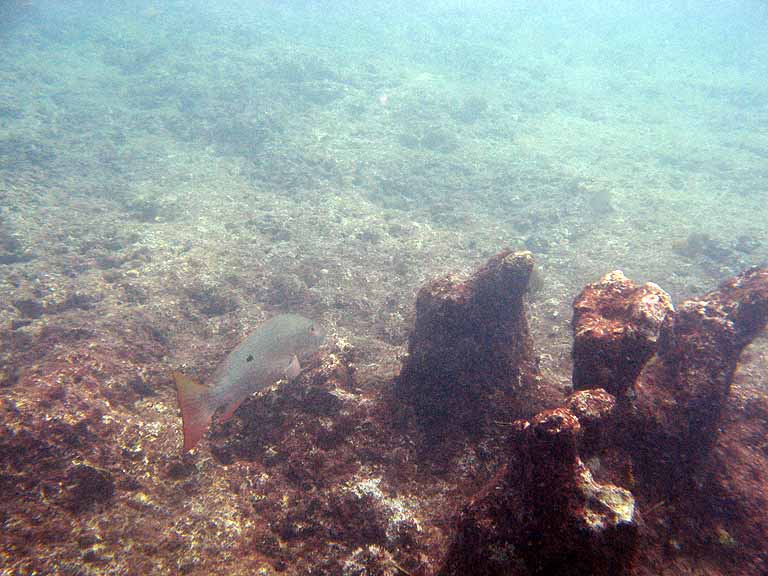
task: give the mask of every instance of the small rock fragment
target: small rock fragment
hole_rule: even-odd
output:
[[[602,389],[577,391],[566,400],[566,407],[578,418],[582,431],[581,445],[586,447],[588,451],[592,452],[602,447],[611,431],[609,424],[616,404],[615,398]]]

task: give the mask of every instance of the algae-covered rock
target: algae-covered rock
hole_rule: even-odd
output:
[[[576,299],[573,306],[574,312],[572,324],[574,333],[573,358],[573,384],[575,389],[602,388],[616,396],[624,394],[634,383],[645,363],[655,353],[662,323],[673,308],[669,295],[655,284],[649,283],[639,286],[624,276],[620,270],[605,275],[599,282],[586,286]]]
[[[639,532],[633,495],[622,487],[596,482],[579,457],[578,450],[581,426],[577,417],[565,407],[537,414],[531,421],[516,421],[507,464],[479,493],[461,513],[456,534],[438,575],[455,576],[466,574],[507,575],[562,574],[572,576],[588,576],[629,574],[634,564]]]
[[[76,464],[67,472],[64,482],[66,504],[69,509],[77,513],[82,512],[98,504],[108,502],[113,496],[115,492],[115,483],[111,474],[107,471],[84,464]]]
[[[445,451],[452,453],[467,439],[480,440],[499,429],[494,420],[505,421],[530,409],[525,400],[529,391],[535,386],[538,375],[523,302],[534,265],[533,256],[528,252],[503,251],[491,259],[469,278],[450,275],[430,282],[419,291],[416,304],[416,323],[409,340],[408,353],[395,389],[397,397],[404,406],[413,410],[415,419],[425,438],[422,450],[426,457],[439,461]]]

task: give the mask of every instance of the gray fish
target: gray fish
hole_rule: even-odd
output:
[[[177,397],[182,413],[185,451],[192,449],[204,435],[217,411],[223,409],[215,420],[222,422],[228,420],[246,397],[284,377],[295,378],[301,370],[299,357],[312,353],[321,345],[325,338],[325,332],[320,325],[299,315],[286,314],[274,317],[263,324],[236,347],[216,369],[205,385],[181,373],[174,373],[177,389]]]

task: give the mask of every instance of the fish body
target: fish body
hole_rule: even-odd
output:
[[[263,324],[238,345],[215,370],[205,385],[181,373],[174,373],[177,388],[177,397],[182,413],[185,451],[192,449],[204,434],[217,412],[221,410],[216,418],[217,422],[224,422],[230,418],[242,401],[252,393],[267,387],[283,377],[294,378],[301,370],[299,359],[317,350],[325,338],[325,332],[320,325],[302,316],[291,314],[284,314],[273,317]]]

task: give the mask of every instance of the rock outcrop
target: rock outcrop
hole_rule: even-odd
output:
[[[468,574],[487,576],[512,576],[533,574],[584,575],[619,575],[628,573],[637,548],[638,529],[634,498],[628,490],[614,485],[597,482],[578,456],[578,443],[583,430],[579,419],[566,407],[540,413],[530,421],[518,421],[511,439],[508,463],[462,513],[457,535],[438,574],[442,576],[456,576]],[[599,391],[594,403],[603,404],[605,392]]]
[[[765,502],[768,495],[764,481],[748,480],[747,475],[766,468],[765,453],[751,452],[761,464],[749,463],[748,433],[765,435],[766,429],[746,413],[723,418],[740,353],[768,323],[768,269],[752,269],[734,278],[702,298],[684,302],[674,311],[668,296],[654,284],[638,287],[617,271],[584,289],[574,303],[574,388],[581,389],[566,400],[566,407],[545,411],[529,420],[518,420],[509,441],[507,461],[501,471],[470,502],[459,516],[456,534],[437,575],[471,574],[487,576],[651,574],[678,556],[681,570],[694,565],[705,549],[709,574],[733,573],[730,567],[750,576],[766,573],[765,537],[768,532],[768,518],[755,502]],[[644,540],[645,555],[639,560],[636,554],[639,540]],[[615,393],[615,397],[602,388],[584,389],[598,384]],[[750,537],[740,544],[733,533]]]
[[[574,302],[573,329],[574,334],[572,383],[576,390],[602,388],[614,395],[621,395],[632,386],[646,361],[655,353],[662,322],[673,309],[670,296],[655,284],[649,282],[639,287],[617,270],[603,277],[599,282],[587,285]]]
[[[530,408],[531,395],[539,379],[523,301],[534,265],[533,256],[528,252],[503,251],[468,278],[448,276],[430,282],[419,291],[416,304],[416,323],[409,340],[408,354],[395,388],[396,402],[412,409],[418,427],[422,434],[421,453],[434,460],[440,460],[468,441],[478,442],[500,428],[493,422],[536,413]]]
[[[180,421],[168,372],[168,357],[188,347],[185,358],[201,376],[227,351],[224,339],[207,352],[196,338],[174,341],[151,317],[130,309],[117,313],[104,301],[75,296],[30,304],[23,298],[11,302],[26,315],[0,330],[0,515],[0,565],[10,573],[284,574],[543,576],[684,574],[762,576],[768,573],[768,449],[768,405],[764,385],[764,348],[756,347],[752,364],[738,370],[743,350],[768,322],[768,269],[751,269],[703,297],[672,307],[663,291],[652,285],[637,286],[616,272],[585,288],[575,303],[574,393],[566,397],[538,372],[523,299],[533,264],[531,254],[504,251],[468,278],[447,277],[430,283],[419,293],[416,324],[401,374],[395,377],[395,358],[355,348],[339,337],[313,359],[299,377],[246,400],[229,422],[215,426],[198,450],[180,456]],[[386,362],[387,372],[371,371]]]
[[[745,272],[723,284],[720,288],[700,298],[686,301],[666,317],[661,328],[656,357],[645,366],[634,387],[636,397],[626,408],[626,421],[632,423],[626,431],[625,445],[649,480],[662,481],[666,486],[665,492],[686,491],[693,475],[707,457],[716,439],[738,360],[743,350],[765,327],[768,320],[768,270],[755,268]]]

